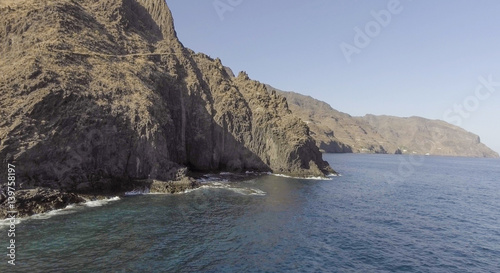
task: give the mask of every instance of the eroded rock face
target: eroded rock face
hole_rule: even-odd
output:
[[[112,190],[120,187],[122,179],[142,179],[175,180],[187,168],[198,171],[270,171],[301,176],[322,175],[332,171],[310,137],[308,126],[291,113],[284,98],[266,89],[264,85],[252,80],[243,72],[237,78],[230,74],[220,61],[184,48],[176,37],[171,14],[164,0],[94,0],[74,1],[52,0],[36,1],[26,0],[3,2],[0,7],[0,73],[2,77],[0,87],[0,157],[18,165],[19,181],[26,186],[44,186],[73,191]]]

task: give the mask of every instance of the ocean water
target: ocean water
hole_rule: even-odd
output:
[[[267,175],[243,182],[211,182],[199,189],[177,195],[148,195],[117,198],[106,203],[95,203],[84,206],[73,206],[64,210],[24,220],[16,226],[16,267],[8,266],[6,254],[1,255],[0,272],[500,272],[500,160],[438,157],[417,157],[386,155],[356,155],[328,154],[323,156],[342,175],[328,180],[307,180]],[[0,228],[0,236],[5,254],[7,232],[4,226]]]

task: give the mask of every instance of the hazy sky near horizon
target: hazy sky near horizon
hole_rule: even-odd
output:
[[[230,67],[236,74],[244,69],[251,78],[283,90],[299,92],[327,102],[335,109],[357,116],[368,114],[403,116],[421,116],[427,118],[444,120],[480,135],[483,143],[500,153],[500,15],[500,1],[492,0],[421,1],[401,0],[311,0],[307,1],[289,0],[166,0],[174,16],[177,33],[182,43],[197,52],[202,52],[214,58],[219,57],[224,65]]]

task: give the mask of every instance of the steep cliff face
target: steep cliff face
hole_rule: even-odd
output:
[[[270,90],[274,90],[287,98],[291,111],[306,122],[311,129],[311,134],[314,138],[318,147],[325,152],[336,153],[409,153],[451,156],[484,157],[498,157],[498,154],[480,142],[480,137],[443,121],[426,119],[418,117],[403,118],[397,117],[367,115],[363,117],[354,117],[336,110],[326,103],[297,93],[280,91],[270,86],[266,86]]]
[[[0,157],[18,164],[20,177],[26,184],[74,190],[96,190],[119,187],[121,178],[139,179],[150,178],[169,180],[184,176],[187,168],[198,171],[242,171],[246,170],[267,171],[303,176],[327,174],[332,171],[315,146],[307,125],[291,113],[284,98],[268,91],[264,85],[249,79],[245,72],[234,78],[218,59],[214,60],[203,54],[197,54],[183,47],[176,37],[171,14],[164,0],[93,0],[77,1],[47,0],[37,1],[25,0],[0,2],[0,73],[2,77],[0,85]]]

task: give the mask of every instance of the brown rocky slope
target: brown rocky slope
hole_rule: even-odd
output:
[[[439,120],[431,120],[419,117],[408,117],[404,118],[389,116],[384,116],[366,115],[365,117],[356,117],[366,122],[380,133],[384,138],[386,142],[385,146],[389,152],[425,154],[448,156],[481,157],[495,158],[499,157],[498,153],[492,150],[482,143],[479,136],[465,130],[461,128]]]
[[[367,115],[363,117],[354,117],[336,110],[326,103],[297,93],[281,91],[268,85],[268,90],[273,90],[286,97],[290,108],[294,113],[305,121],[311,129],[311,135],[315,138],[317,146],[325,152],[334,153],[413,153],[423,155],[427,154],[449,156],[482,157],[499,157],[497,153],[481,143],[479,137],[458,127],[439,120],[431,120],[419,117],[399,118],[401,117]]]
[[[321,176],[333,171],[325,161],[310,135],[308,126],[289,111],[285,98],[267,90],[264,84],[251,80],[243,71],[236,77],[230,76],[220,61],[184,48],[176,35],[171,14],[164,0],[88,0],[76,1],[56,0],[0,1],[0,139],[0,158],[17,165],[18,181],[25,187],[41,186],[72,191],[86,192],[113,191],[123,188],[124,181],[144,179],[181,180],[188,171],[269,171],[297,176]]]

